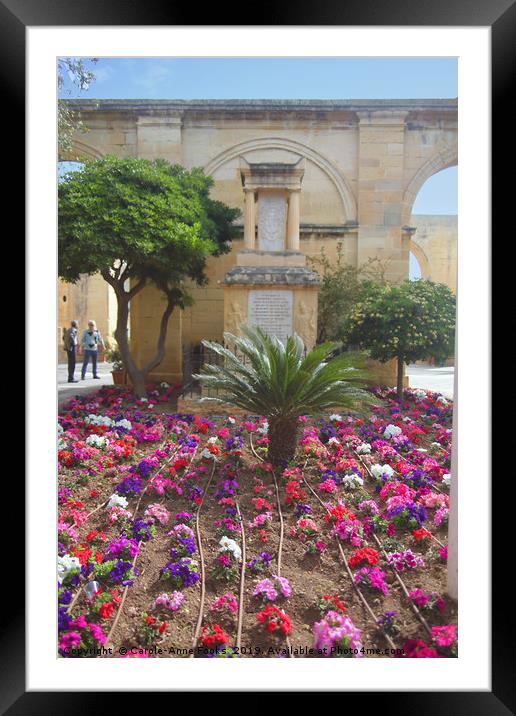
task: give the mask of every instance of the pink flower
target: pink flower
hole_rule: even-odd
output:
[[[434,641],[438,646],[445,647],[449,647],[457,641],[457,629],[456,625],[448,625],[444,626],[432,626],[432,637]]]

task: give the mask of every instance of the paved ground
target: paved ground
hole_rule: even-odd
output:
[[[57,371],[58,395],[58,404],[60,405],[76,395],[81,395],[95,390],[104,385],[112,385],[111,364],[106,362],[100,362],[97,366],[100,380],[96,380],[92,378],[91,363],[88,367],[86,377],[84,381],[80,379],[82,360],[79,360],[76,367],[75,379],[80,381],[75,384],[68,383],[68,373],[66,364],[59,364]]]
[[[101,378],[100,380],[94,380],[91,375],[91,364],[88,368],[88,372],[85,381],[80,380],[80,362],[74,376],[80,381],[76,384],[68,384],[67,379],[67,366],[59,363],[57,372],[58,392],[58,404],[60,405],[75,395],[79,395],[96,390],[103,385],[112,385],[111,364],[105,362],[98,364],[98,373]],[[440,367],[413,364],[408,366],[407,371],[410,387],[427,389],[441,393],[447,397],[453,398],[454,367]]]
[[[411,388],[421,388],[430,390],[441,393],[446,397],[453,398],[454,390],[454,366],[437,367],[429,365],[420,365],[412,364],[407,367],[407,374],[409,377],[409,383]]]

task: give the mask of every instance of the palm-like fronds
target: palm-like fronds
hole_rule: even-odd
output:
[[[345,353],[332,358],[331,353],[336,345],[332,343],[321,344],[305,355],[304,343],[297,334],[287,338],[285,343],[267,334],[259,328],[243,326],[241,338],[229,333],[224,334],[225,341],[235,347],[235,353],[216,342],[203,341],[204,345],[221,358],[221,365],[205,365],[201,374],[194,375],[207,389],[219,391],[219,396],[206,399],[230,404],[269,418],[292,417],[307,414],[316,415],[336,407],[354,409],[361,405],[369,405],[375,402],[373,396],[362,388],[367,375],[360,367],[361,359],[357,354]]]

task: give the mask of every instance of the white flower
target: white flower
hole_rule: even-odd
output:
[[[389,478],[394,474],[394,470],[391,466],[386,464],[385,465],[375,464],[370,467],[373,476],[378,479],[385,475]]]
[[[235,424],[236,420],[234,417],[230,416],[228,416],[227,421],[231,424]]]
[[[415,449],[419,452],[425,453],[429,451],[428,450],[423,448],[417,448],[419,449]]]
[[[449,474],[444,474],[442,478],[442,482],[448,487],[450,486],[451,482],[451,474],[447,473]]]
[[[448,404],[448,402],[446,398],[442,395],[441,395],[437,398],[436,402],[437,404],[442,405],[444,406]]]
[[[107,507],[110,508],[116,506],[121,507],[125,509],[128,505],[128,500],[124,497],[115,493],[110,496],[109,501]]]
[[[342,416],[339,414],[333,414],[329,416],[330,421],[342,421]]]
[[[218,437],[216,436],[212,436],[214,437],[210,437],[207,442],[209,444],[214,444],[218,441]]]
[[[210,449],[204,448],[201,453],[201,457],[205,459],[215,459],[216,456],[209,451],[209,450]]]
[[[264,423],[260,425],[257,429],[257,433],[258,432],[262,434],[267,434],[268,432],[269,426],[267,421],[264,422]]]
[[[394,436],[400,435],[402,432],[401,428],[397,426],[390,424],[385,428],[385,429],[383,433],[384,437],[388,438],[388,439]]]
[[[132,425],[130,421],[124,418],[115,422],[115,427],[118,427],[123,428],[127,430],[131,430],[132,429]]]
[[[93,414],[89,414],[85,419],[86,424],[91,424],[97,426],[103,426],[110,427],[113,425],[113,421],[107,416]]]
[[[109,441],[106,437],[102,436],[94,435],[94,434],[89,436],[86,440],[86,444],[100,449],[104,449],[109,445]]]
[[[354,490],[364,485],[364,480],[357,475],[348,475],[343,478],[342,483],[344,489],[349,490]]]
[[[331,437],[328,441],[328,445],[333,445],[340,446],[340,443],[338,439],[334,437]]]
[[[62,556],[58,556],[57,565],[58,579],[62,582],[68,573],[75,569],[80,569],[81,565],[79,559],[69,554],[66,554]]]
[[[219,542],[220,547],[219,552],[224,552],[228,551],[232,553],[234,557],[237,562],[241,557],[241,550],[239,546],[236,541],[224,535]]]
[[[359,445],[358,445],[355,451],[359,454],[367,454],[371,453],[371,445],[368,443],[363,443]]]

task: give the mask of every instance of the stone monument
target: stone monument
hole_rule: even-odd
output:
[[[244,230],[244,249],[237,254],[235,267],[226,273],[224,283],[224,330],[238,335],[242,324],[256,326],[284,341],[290,335],[296,333],[303,339],[308,351],[315,345],[317,328],[317,298],[319,281],[315,273],[306,266],[306,257],[300,250],[299,232],[300,226],[300,194],[304,168],[303,158],[296,163],[250,163],[240,158],[240,174],[245,197]]]

